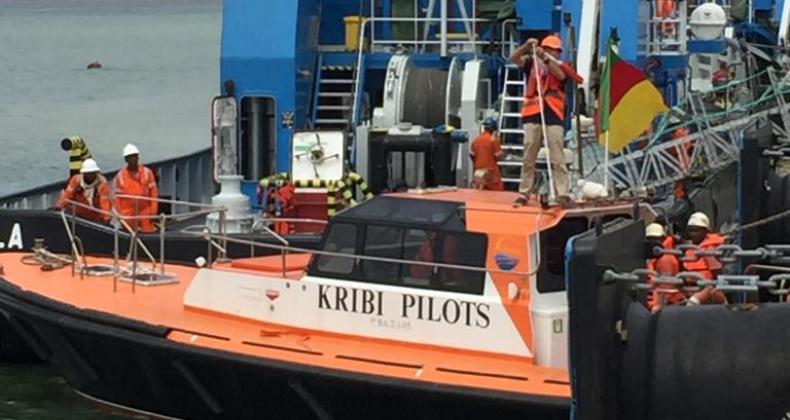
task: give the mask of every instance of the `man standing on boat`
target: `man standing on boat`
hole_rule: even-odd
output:
[[[100,169],[94,159],[88,158],[82,164],[79,173],[71,177],[66,188],[62,193],[55,208],[60,209],[69,209],[74,208],[74,213],[78,217],[97,222],[108,222],[110,218],[110,205],[109,186],[105,177],[100,173]]]
[[[139,163],[139,150],[134,144],[127,144],[122,151],[127,166],[118,171],[113,183],[115,198],[114,202],[116,210],[120,216],[156,216],[158,209],[158,200],[159,193],[155,176],[152,170]],[[132,228],[139,226],[139,230],[143,232],[154,232],[155,228],[152,218],[146,218],[139,221],[135,220],[128,221]],[[121,197],[119,195],[144,197],[148,199],[138,199]]]
[[[492,118],[487,118],[483,123],[484,131],[472,142],[470,153],[475,174],[479,171],[485,171],[486,175],[484,180],[477,180],[477,176],[475,177],[477,185],[486,190],[503,190],[504,187],[502,183],[498,160],[504,156],[499,140],[495,135],[497,128],[497,122]]]
[[[566,97],[564,85],[566,74],[559,59],[562,49],[562,41],[556,36],[551,35],[544,37],[539,46],[537,39],[531,38],[515,50],[510,57],[511,61],[528,74],[524,103],[521,113],[524,131],[524,145],[522,174],[519,190],[524,196],[517,199],[517,204],[525,205],[533,188],[535,173],[535,165],[542,143],[543,134],[545,129],[547,147],[551,165],[554,188],[558,202],[563,205],[569,203],[569,173],[564,161],[564,124]]]

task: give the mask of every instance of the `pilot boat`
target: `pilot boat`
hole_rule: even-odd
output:
[[[530,205],[512,207],[516,193],[450,189],[382,195],[338,214],[328,223],[317,251],[212,235],[212,239],[274,249],[279,255],[216,260],[201,267],[165,264],[155,274],[144,261],[133,261],[132,273],[112,259],[85,256],[71,269],[44,271],[23,262],[31,254],[10,252],[0,256],[4,271],[0,284],[0,313],[41,358],[53,364],[77,391],[96,400],[147,413],[180,418],[480,418],[567,418],[572,401],[568,364],[568,302],[564,283],[566,240],[594,226],[616,218],[654,217],[651,208],[622,202],[567,210]],[[111,273],[92,270],[100,266],[112,267]]]

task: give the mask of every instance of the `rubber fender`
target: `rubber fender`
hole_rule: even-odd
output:
[[[683,420],[702,419],[732,420],[749,419],[782,419],[790,410],[790,359],[786,356],[790,343],[790,330],[786,327],[790,316],[790,305],[783,303],[768,303],[758,306],[712,305],[692,307],[670,306],[653,316],[635,316],[631,310],[627,321],[629,341],[623,360],[628,362],[628,368],[622,370],[623,374],[620,401],[640,401],[641,412],[629,412],[619,418],[654,420],[665,419]]]

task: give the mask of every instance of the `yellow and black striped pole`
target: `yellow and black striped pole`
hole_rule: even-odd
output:
[[[61,142],[61,148],[64,150],[69,152],[69,163],[70,177],[76,174],[78,174],[84,161],[92,156],[84,140],[79,136],[71,136],[63,139]]]

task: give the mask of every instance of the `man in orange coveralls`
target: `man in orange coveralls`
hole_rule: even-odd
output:
[[[73,206],[68,201],[73,201],[92,208],[74,205],[74,211],[77,216],[89,220],[97,222],[108,222],[110,218],[110,202],[108,181],[101,175],[99,167],[94,159],[90,158],[83,161],[83,162],[79,173],[72,176],[69,181],[66,188],[62,193],[55,208],[62,209],[69,209]],[[97,209],[103,211],[102,213],[92,209]]]
[[[128,165],[119,171],[113,182],[115,197],[115,208],[120,216],[153,216],[157,214],[158,204],[156,200],[159,195],[156,179],[152,170],[143,165],[139,164],[139,150],[134,144],[127,144],[123,150],[123,156]],[[139,222],[139,229],[143,232],[152,232],[156,230],[152,219],[143,219]],[[118,195],[124,195],[146,197],[154,200],[140,200],[118,197]],[[133,228],[138,225],[137,220],[129,220],[129,225]]]
[[[701,250],[714,249],[725,242],[724,237],[716,233],[711,231],[709,218],[703,212],[698,212],[691,215],[687,223],[687,230],[686,234],[690,242],[698,246]],[[722,264],[717,258],[710,256],[700,257],[694,261],[683,261],[683,268],[687,271],[692,271],[700,273],[705,278],[711,280],[716,278],[722,268]],[[701,291],[694,294],[689,300],[689,304],[722,304],[727,303],[726,296],[719,290],[709,285]],[[693,257],[695,250],[686,250],[686,258]]]
[[[471,146],[470,153],[473,163],[473,168],[476,174],[479,170],[484,170],[488,175],[481,180],[477,180],[477,176],[475,182],[479,184],[484,181],[482,189],[491,190],[504,190],[503,186],[498,162],[504,155],[499,140],[495,135],[497,128],[497,122],[492,118],[488,118],[483,123],[484,131],[473,142]]]

